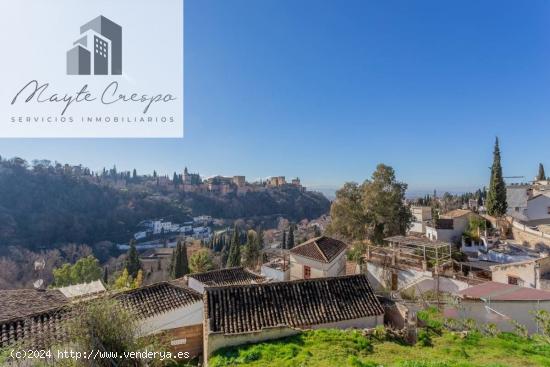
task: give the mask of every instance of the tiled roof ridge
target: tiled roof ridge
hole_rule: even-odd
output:
[[[166,285],[173,288],[177,289],[181,289],[200,296],[200,293],[191,288],[180,285],[175,284],[171,281],[164,280],[150,284],[146,285],[137,288],[124,290],[116,292],[116,291],[109,294],[110,296],[115,297],[120,296],[125,294],[128,295],[152,288],[157,287],[161,285]]]
[[[320,247],[317,241],[322,237],[317,237],[313,242],[314,244],[317,248],[326,262],[329,262],[329,260],[324,252]]]
[[[64,311],[70,311],[74,308],[75,304],[68,303],[63,305],[44,309],[44,310],[34,312],[30,314],[23,316],[18,316],[8,319],[0,320],[0,325],[2,325],[19,321],[22,321],[45,315],[53,315],[59,312]]]
[[[357,277],[358,278],[363,277],[368,279],[367,274],[350,274],[352,275],[347,275],[327,277],[323,277],[304,279],[288,280],[284,281],[272,282],[259,283],[251,284],[244,284],[240,285],[236,284],[213,286],[211,286],[205,289],[205,291],[214,291],[218,289],[236,288],[255,287],[266,287],[282,285],[287,284],[312,282],[326,282],[332,280],[337,280]]]

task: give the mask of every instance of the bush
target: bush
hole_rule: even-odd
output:
[[[431,336],[429,330],[425,329],[420,329],[419,333],[418,334],[418,342],[421,346],[428,347],[429,347],[433,346],[433,344]]]

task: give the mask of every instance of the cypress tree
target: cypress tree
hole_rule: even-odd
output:
[[[104,267],[103,276],[103,282],[106,286],[108,283],[108,268],[106,267]]]
[[[283,249],[287,249],[286,236],[286,230],[284,230],[283,233],[281,248]]]
[[[537,181],[545,180],[546,178],[543,164],[541,163],[539,163],[538,175],[537,176]]]
[[[497,217],[503,216],[506,212],[507,207],[506,198],[506,189],[502,173],[501,160],[498,137],[497,136],[495,143],[493,155],[493,164],[491,168],[491,173],[489,189],[487,195],[486,205],[488,214]]]
[[[294,225],[292,224],[289,229],[287,244],[287,248],[290,249],[291,249],[295,246],[294,233]]]
[[[221,253],[221,265],[220,263],[221,268],[226,268],[229,256],[229,251],[226,245],[225,244],[222,248]]]
[[[237,227],[235,225],[233,237],[230,245],[228,258],[227,263],[227,267],[236,267],[241,265],[240,241],[240,234]]]
[[[172,278],[177,279],[175,278],[180,278],[189,273],[189,269],[187,253],[187,249],[184,240],[179,240],[178,242],[172,258],[172,267],[171,272]]]
[[[136,277],[138,272],[141,268],[141,265],[138,254],[135,244],[135,240],[131,240],[133,241],[130,241],[130,246],[126,262],[126,268],[128,271],[129,275],[133,277],[134,278]]]

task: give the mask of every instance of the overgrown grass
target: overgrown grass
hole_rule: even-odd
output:
[[[211,357],[209,365],[213,367],[228,366],[274,366],[367,367],[511,367],[550,366],[550,344],[539,338],[525,339],[509,333],[503,333],[494,337],[484,336],[479,333],[472,333],[465,338],[453,333],[447,332],[432,338],[432,346],[408,346],[389,341],[378,342],[373,338],[364,337],[359,331],[318,330],[305,332],[295,336],[273,341],[220,350]]]

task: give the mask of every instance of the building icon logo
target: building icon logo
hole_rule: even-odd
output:
[[[81,37],[73,43],[74,47],[67,52],[67,75],[122,75],[122,27],[101,15],[85,24],[80,27]]]

